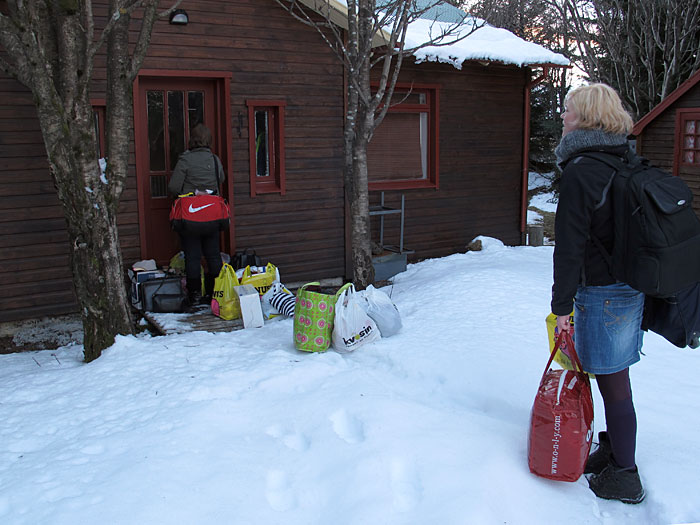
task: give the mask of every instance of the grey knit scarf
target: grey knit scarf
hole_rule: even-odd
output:
[[[624,134],[617,134],[609,133],[599,129],[576,129],[563,136],[559,144],[555,149],[557,164],[561,165],[565,161],[575,153],[581,150],[601,146],[619,146],[627,143],[627,136]]]

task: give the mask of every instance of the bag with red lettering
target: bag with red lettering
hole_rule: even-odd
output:
[[[196,235],[207,234],[225,230],[229,227],[230,217],[229,206],[221,196],[215,195],[203,194],[182,196],[175,200],[172,206],[169,219],[173,230],[179,233],[187,233]]]
[[[583,370],[575,350],[573,341],[569,332],[562,332],[558,337],[540,382],[536,397],[532,407],[528,443],[528,460],[530,471],[539,476],[558,481],[577,481],[582,474],[591,448],[593,416],[593,405],[589,377]],[[575,365],[575,371],[550,368],[556,352],[564,344],[571,360]]]

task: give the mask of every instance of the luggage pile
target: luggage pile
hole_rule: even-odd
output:
[[[359,291],[349,282],[334,293],[321,287],[320,282],[310,282],[300,287],[295,294],[281,282],[279,269],[271,263],[264,264],[254,250],[247,249],[232,256],[222,253],[223,266],[215,281],[210,307],[212,314],[226,320],[241,319],[244,328],[262,327],[266,320],[281,317],[293,317],[293,341],[296,349],[308,352],[324,352],[332,345],[337,351],[350,352],[364,344],[396,334],[402,327],[400,315],[396,306],[385,292],[370,285],[367,289]],[[159,269],[154,260],[139,261],[128,271],[131,284],[132,305],[139,310],[156,313],[183,312],[188,309],[186,283],[184,275],[184,257],[181,251],[172,258],[168,267]]]

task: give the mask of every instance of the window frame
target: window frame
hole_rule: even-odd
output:
[[[105,99],[91,99],[91,104],[93,112],[93,115],[97,117],[98,135],[96,138],[99,152],[99,158],[105,158],[106,154],[106,138],[105,134],[106,118],[106,103]]]
[[[250,195],[254,197],[259,194],[277,193],[284,195],[286,191],[285,156],[285,130],[284,117],[286,101],[280,100],[271,100],[253,99],[245,101],[248,109],[249,157]],[[255,113],[262,110],[268,111],[268,123],[269,145],[268,160],[270,168],[270,174],[263,177],[257,175],[257,165],[255,123]]]
[[[696,108],[683,108],[676,111],[675,150],[675,158],[677,162],[674,163],[674,174],[678,175],[681,167],[684,169],[693,168],[700,168],[700,162],[695,162],[691,163],[685,162],[685,156],[684,154],[687,150],[684,145],[685,129],[685,123],[689,120],[697,120],[700,124],[700,109]],[[696,155],[700,157],[700,146],[697,142],[700,138],[700,131],[696,128],[696,147],[694,150]]]
[[[394,113],[413,113],[418,114],[427,113],[428,118],[427,173],[425,179],[414,179],[369,181],[369,190],[373,191],[439,188],[439,94],[441,86],[438,84],[397,82],[394,91],[395,96],[397,91],[402,92],[424,93],[426,97],[426,104],[418,104],[405,102],[397,104],[389,108],[387,114]],[[376,88],[378,84],[372,82],[372,88]]]

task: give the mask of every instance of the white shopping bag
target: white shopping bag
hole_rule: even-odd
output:
[[[399,332],[402,326],[401,318],[398,310],[395,305],[387,294],[371,285],[364,290],[357,292],[361,299],[360,303],[372,320],[374,320],[381,333],[381,337],[389,337]]]
[[[359,303],[359,297],[353,285],[341,294],[337,300],[332,338],[333,344],[336,349],[342,351],[352,351],[363,344],[377,340],[382,336],[376,324],[367,314]]]

